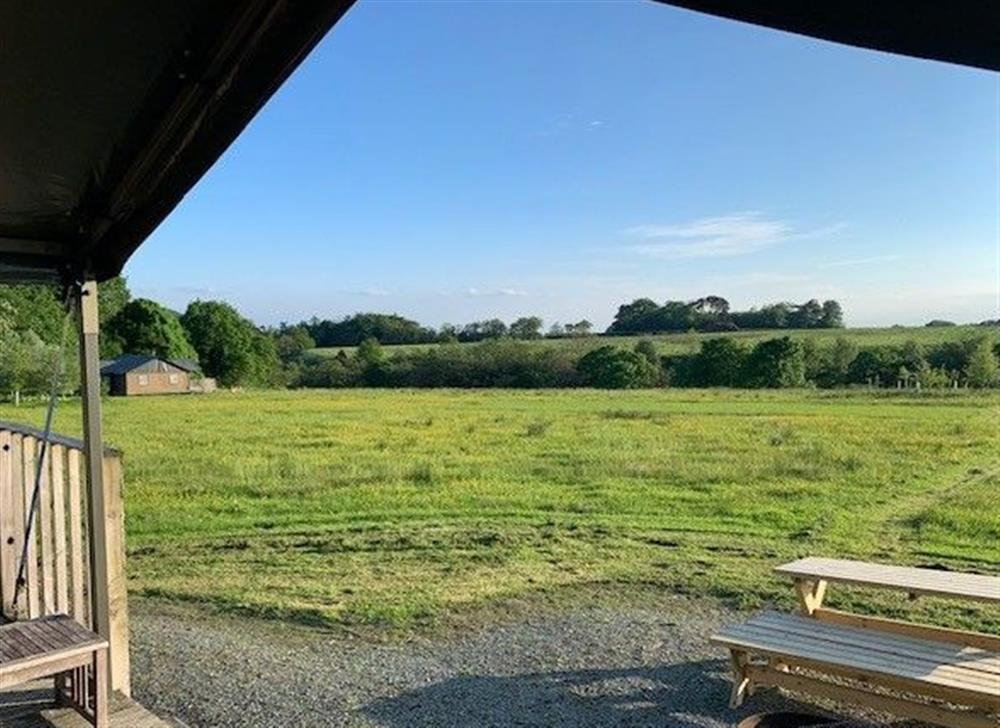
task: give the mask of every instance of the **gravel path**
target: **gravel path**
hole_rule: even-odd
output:
[[[173,716],[193,726],[346,726],[483,728],[489,726],[656,726],[660,728],[713,728],[734,725],[735,714],[727,708],[728,690],[727,662],[706,640],[717,625],[739,618],[714,604],[672,596],[653,609],[583,608],[569,613],[520,617],[513,623],[464,629],[458,635],[388,644],[239,620],[205,616],[137,601],[133,607],[133,677],[137,699],[160,714]],[[762,692],[741,713],[795,707],[787,700]]]

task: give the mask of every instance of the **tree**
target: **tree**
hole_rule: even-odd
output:
[[[730,304],[726,299],[719,296],[710,295],[691,302],[691,306],[697,313],[717,317],[729,314]]]
[[[541,330],[543,323],[542,318],[535,316],[517,318],[509,327],[509,333],[512,338],[521,339],[536,339],[541,338]]]
[[[703,340],[694,365],[694,372],[700,386],[717,387],[734,387],[740,385],[747,354],[745,348],[736,340],[730,337],[721,337]]]
[[[822,305],[822,313],[820,319],[820,327],[825,328],[844,328],[843,317],[843,312],[840,304],[834,300],[825,300]]]
[[[643,333],[649,330],[649,318],[657,312],[660,308],[656,302],[648,298],[639,298],[628,304],[621,305],[607,333],[616,334]]]
[[[589,320],[584,319],[578,322],[569,324],[564,326],[565,333],[571,336],[589,336],[592,332],[593,325]]]
[[[998,373],[1000,369],[990,341],[988,337],[981,337],[973,342],[969,350],[966,366],[964,372],[968,384],[973,387],[982,388],[993,386],[998,383]]]
[[[642,339],[634,346],[634,351],[645,358],[651,365],[655,374],[654,384],[663,384],[663,370],[660,356],[655,344],[651,339]]]
[[[130,293],[126,281],[123,277],[115,277],[98,284],[99,310],[99,321],[102,333],[109,331],[111,323],[130,301]],[[115,336],[101,335],[100,340],[100,355],[104,358],[114,358],[126,352],[120,348],[121,341]]]
[[[48,390],[51,379],[58,346],[44,343],[38,335],[31,331],[21,332],[7,329],[0,337],[0,387],[12,394],[15,405],[19,405],[21,393],[40,393]]]
[[[384,344],[413,344],[434,342],[438,336],[432,329],[421,326],[416,322],[395,314],[369,313],[357,313],[340,321],[312,319],[302,324],[319,347],[358,346],[365,338],[376,338]]]
[[[108,323],[105,338],[108,342],[107,349],[121,353],[144,354],[168,359],[172,358],[197,359],[197,353],[190,343],[178,317],[172,312],[154,301],[140,298],[125,304]]]
[[[824,312],[822,305],[816,299],[812,299],[799,306],[794,308],[788,318],[788,326],[791,328],[804,329],[816,328],[820,327]]]
[[[612,346],[603,346],[589,352],[581,358],[577,365],[577,369],[586,384],[593,387],[618,389],[650,387],[654,385],[658,374],[656,369],[645,356],[636,352]]]
[[[283,363],[288,364],[300,362],[307,351],[316,347],[315,342],[309,334],[307,328],[302,324],[287,326],[283,324],[275,334],[274,338],[278,356]]]
[[[505,336],[509,333],[506,324],[499,319],[494,318],[482,322],[481,326],[484,337],[488,339],[493,338],[500,338]]]
[[[190,304],[182,317],[181,321],[198,356],[205,374],[216,378],[225,386],[270,384],[274,380],[277,357],[272,340],[255,327],[253,323],[243,317],[231,306],[225,302],[196,300]]]
[[[822,387],[834,387],[847,383],[850,368],[858,354],[858,346],[848,338],[840,336],[834,341],[833,345],[822,354],[823,360],[815,376],[815,383]]]
[[[787,337],[782,337],[759,342],[752,350],[746,360],[744,380],[747,386],[761,388],[800,387],[806,385],[805,370],[805,362],[801,345]]]

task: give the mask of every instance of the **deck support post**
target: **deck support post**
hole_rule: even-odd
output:
[[[90,569],[90,597],[92,629],[106,639],[111,640],[111,626],[108,582],[110,557],[107,523],[107,506],[105,497],[104,452],[101,416],[99,349],[98,289],[95,278],[88,277],[76,288],[77,319],[79,334],[84,451],[85,455],[85,480],[88,505],[87,516]]]

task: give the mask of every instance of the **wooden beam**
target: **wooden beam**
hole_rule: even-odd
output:
[[[109,613],[109,648],[108,661],[112,689],[131,698],[130,675],[129,626],[126,576],[125,571],[125,542],[122,463],[118,454],[110,454],[106,452],[103,462],[107,532],[108,574],[107,582]]]
[[[822,604],[825,596],[827,585],[827,581],[820,579],[816,580],[799,578],[795,580],[794,585],[801,612],[808,616],[813,614]]]
[[[996,722],[987,715],[973,711],[949,708],[915,700],[891,696],[852,686],[842,685],[794,673],[775,670],[767,666],[751,665],[746,669],[751,683],[762,686],[779,687],[798,693],[810,695],[837,702],[858,705],[896,716],[910,718],[950,728],[996,728]]]
[[[824,608],[816,608],[811,616],[822,622],[881,631],[899,635],[962,645],[992,651],[1000,652],[1000,636],[961,630],[957,630],[866,615],[862,615]]]
[[[111,632],[109,594],[109,564],[112,559],[109,546],[107,505],[105,495],[103,444],[100,391],[98,294],[96,280],[89,278],[76,289],[76,297],[79,331],[85,465],[85,480],[88,503],[88,539],[90,562],[90,593],[92,629],[106,640],[110,640]]]
[[[45,240],[0,236],[0,254],[7,254],[26,255],[41,258],[48,258],[65,259],[70,257],[73,252],[71,246],[65,243]]]

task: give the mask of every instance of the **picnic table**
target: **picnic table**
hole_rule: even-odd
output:
[[[1000,636],[834,610],[822,606],[830,583],[903,591],[915,597],[928,595],[1000,605],[1000,578],[989,576],[825,558],[807,558],[777,567],[776,574],[792,579],[799,604],[799,614],[764,612],[713,636],[713,641],[730,649],[734,678],[731,702],[736,707],[758,686],[780,687],[842,702],[858,703],[881,711],[954,728],[997,728],[1000,709]]]

